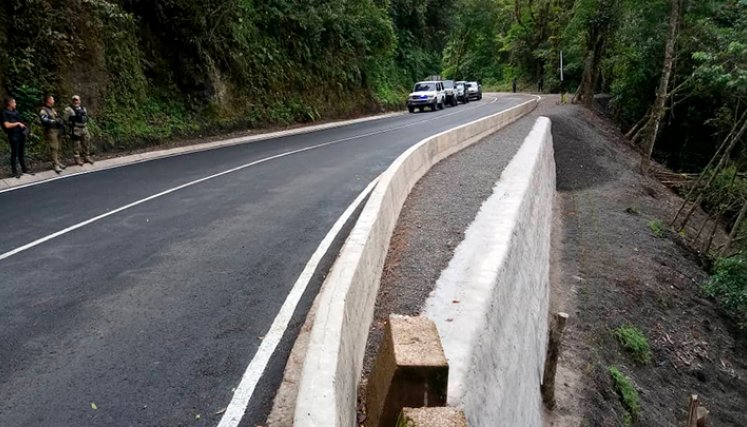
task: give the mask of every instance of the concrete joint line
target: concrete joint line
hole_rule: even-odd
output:
[[[448,156],[472,144],[532,111],[538,103],[538,98],[512,108],[449,130],[423,140],[406,151],[383,173],[378,185],[371,195],[329,273],[319,296],[319,309],[314,320],[301,377],[294,418],[294,425],[324,427],[356,425],[356,394],[369,327],[372,319],[379,282],[390,238],[402,207],[412,187],[433,165]]]

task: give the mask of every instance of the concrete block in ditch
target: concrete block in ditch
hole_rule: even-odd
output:
[[[435,324],[428,318],[390,315],[385,330],[385,335],[368,381],[367,394],[367,415],[366,426],[371,427],[390,427],[395,425],[403,408],[445,406],[448,376],[448,365]]]
[[[397,423],[396,427],[468,427],[465,415],[462,410],[456,408],[446,407],[434,407],[430,408],[404,408]]]

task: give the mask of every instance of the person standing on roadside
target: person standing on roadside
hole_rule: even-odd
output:
[[[0,119],[0,124],[7,135],[11,148],[10,160],[12,173],[16,178],[20,178],[22,173],[29,174],[28,170],[25,163],[25,144],[27,127],[21,120],[19,112],[16,109],[16,101],[12,98],[5,98],[3,102],[3,110]],[[16,164],[16,159],[21,166],[21,173],[19,173]]]
[[[512,87],[513,93],[516,93],[517,91],[517,82],[516,78],[513,78],[512,83]]]
[[[47,95],[44,99],[44,105],[39,114],[41,123],[44,129],[44,137],[50,149],[52,160],[52,169],[58,174],[67,167],[59,161],[60,143],[60,136],[61,132],[64,127],[64,121],[54,108],[55,100],[53,96]]]
[[[74,158],[77,165],[82,166],[84,161],[93,165],[91,145],[91,137],[87,127],[88,117],[87,109],[81,105],[81,97],[75,94],[72,98],[72,104],[65,108],[63,115],[65,121],[70,127],[69,134],[74,144]],[[81,158],[83,155],[83,161]]]

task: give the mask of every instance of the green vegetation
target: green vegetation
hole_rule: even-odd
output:
[[[290,124],[378,111],[382,108],[401,109],[413,81],[440,72],[441,57],[449,27],[448,18],[455,1],[364,0],[352,2],[333,0],[310,2],[299,0],[212,0],[209,5],[195,0],[152,1],[82,0],[55,2],[48,0],[6,0],[0,7],[0,44],[11,49],[0,49],[0,91],[18,98],[19,108],[32,125],[43,93],[57,94],[58,105],[64,105],[73,93],[80,94],[93,114],[95,138],[101,149],[124,150],[158,143],[180,136],[219,132],[239,128]],[[31,156],[43,156],[44,146],[31,144]],[[40,132],[37,125],[32,130],[37,140]]]
[[[713,274],[703,288],[704,293],[709,296],[715,298],[723,309],[731,315],[735,317],[742,328],[747,330],[747,254],[742,252],[734,256],[722,258],[717,261],[714,267]]]
[[[650,363],[652,359],[652,355],[648,341],[644,334],[637,328],[631,325],[624,325],[614,330],[615,335],[624,348],[629,352],[636,363],[642,365],[646,365]]]
[[[623,374],[620,370],[615,367],[609,367],[608,370],[613,380],[614,386],[618,394],[623,405],[629,413],[629,417],[625,417],[630,423],[639,416],[640,412],[639,396],[632,383],[628,377]]]
[[[215,133],[241,128],[291,124],[400,108],[412,83],[429,75],[481,81],[485,89],[509,90],[515,78],[520,90],[535,90],[541,80],[546,91],[564,91],[591,105],[593,93],[610,93],[609,112],[619,126],[644,147],[652,134],[656,143],[654,156],[678,170],[697,171],[717,152],[728,161],[712,170],[718,176],[730,167],[741,172],[747,151],[736,146],[718,151],[719,143],[731,139],[745,140],[740,127],[747,119],[747,3],[741,0],[716,0],[705,2],[670,0],[325,0],[310,2],[302,0],[213,0],[209,3],[193,0],[148,1],[144,0],[4,0],[0,11],[0,62],[0,91],[18,97],[20,110],[32,120],[42,92],[55,93],[63,104],[73,92],[82,95],[94,118],[97,144],[102,148],[118,150],[141,147],[184,135]],[[657,89],[663,75],[669,75],[664,106],[658,109]],[[673,46],[676,60],[668,74],[663,72],[665,48]],[[723,205],[713,198],[718,192],[707,191],[706,207]],[[735,222],[739,207],[727,202],[729,218]],[[677,32],[669,31],[672,16],[677,16]],[[31,145],[31,155],[42,155],[39,146]],[[562,51],[564,82],[558,76]],[[655,131],[647,123],[655,116]]]
[[[649,228],[656,237],[660,238],[664,237],[666,230],[666,229],[662,222],[658,219],[654,219],[648,223]]]

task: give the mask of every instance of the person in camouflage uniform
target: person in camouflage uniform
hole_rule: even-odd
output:
[[[44,105],[41,110],[39,115],[44,131],[44,138],[50,148],[52,161],[52,169],[59,174],[66,166],[59,161],[60,143],[60,136],[64,127],[64,121],[54,108],[55,98],[49,95],[44,98]]]
[[[78,95],[74,95],[70,106],[66,107],[63,114],[65,122],[69,127],[69,134],[74,144],[74,156],[76,164],[83,166],[83,161],[93,164],[91,145],[91,137],[87,127],[88,115],[87,109],[81,105],[81,100]]]

